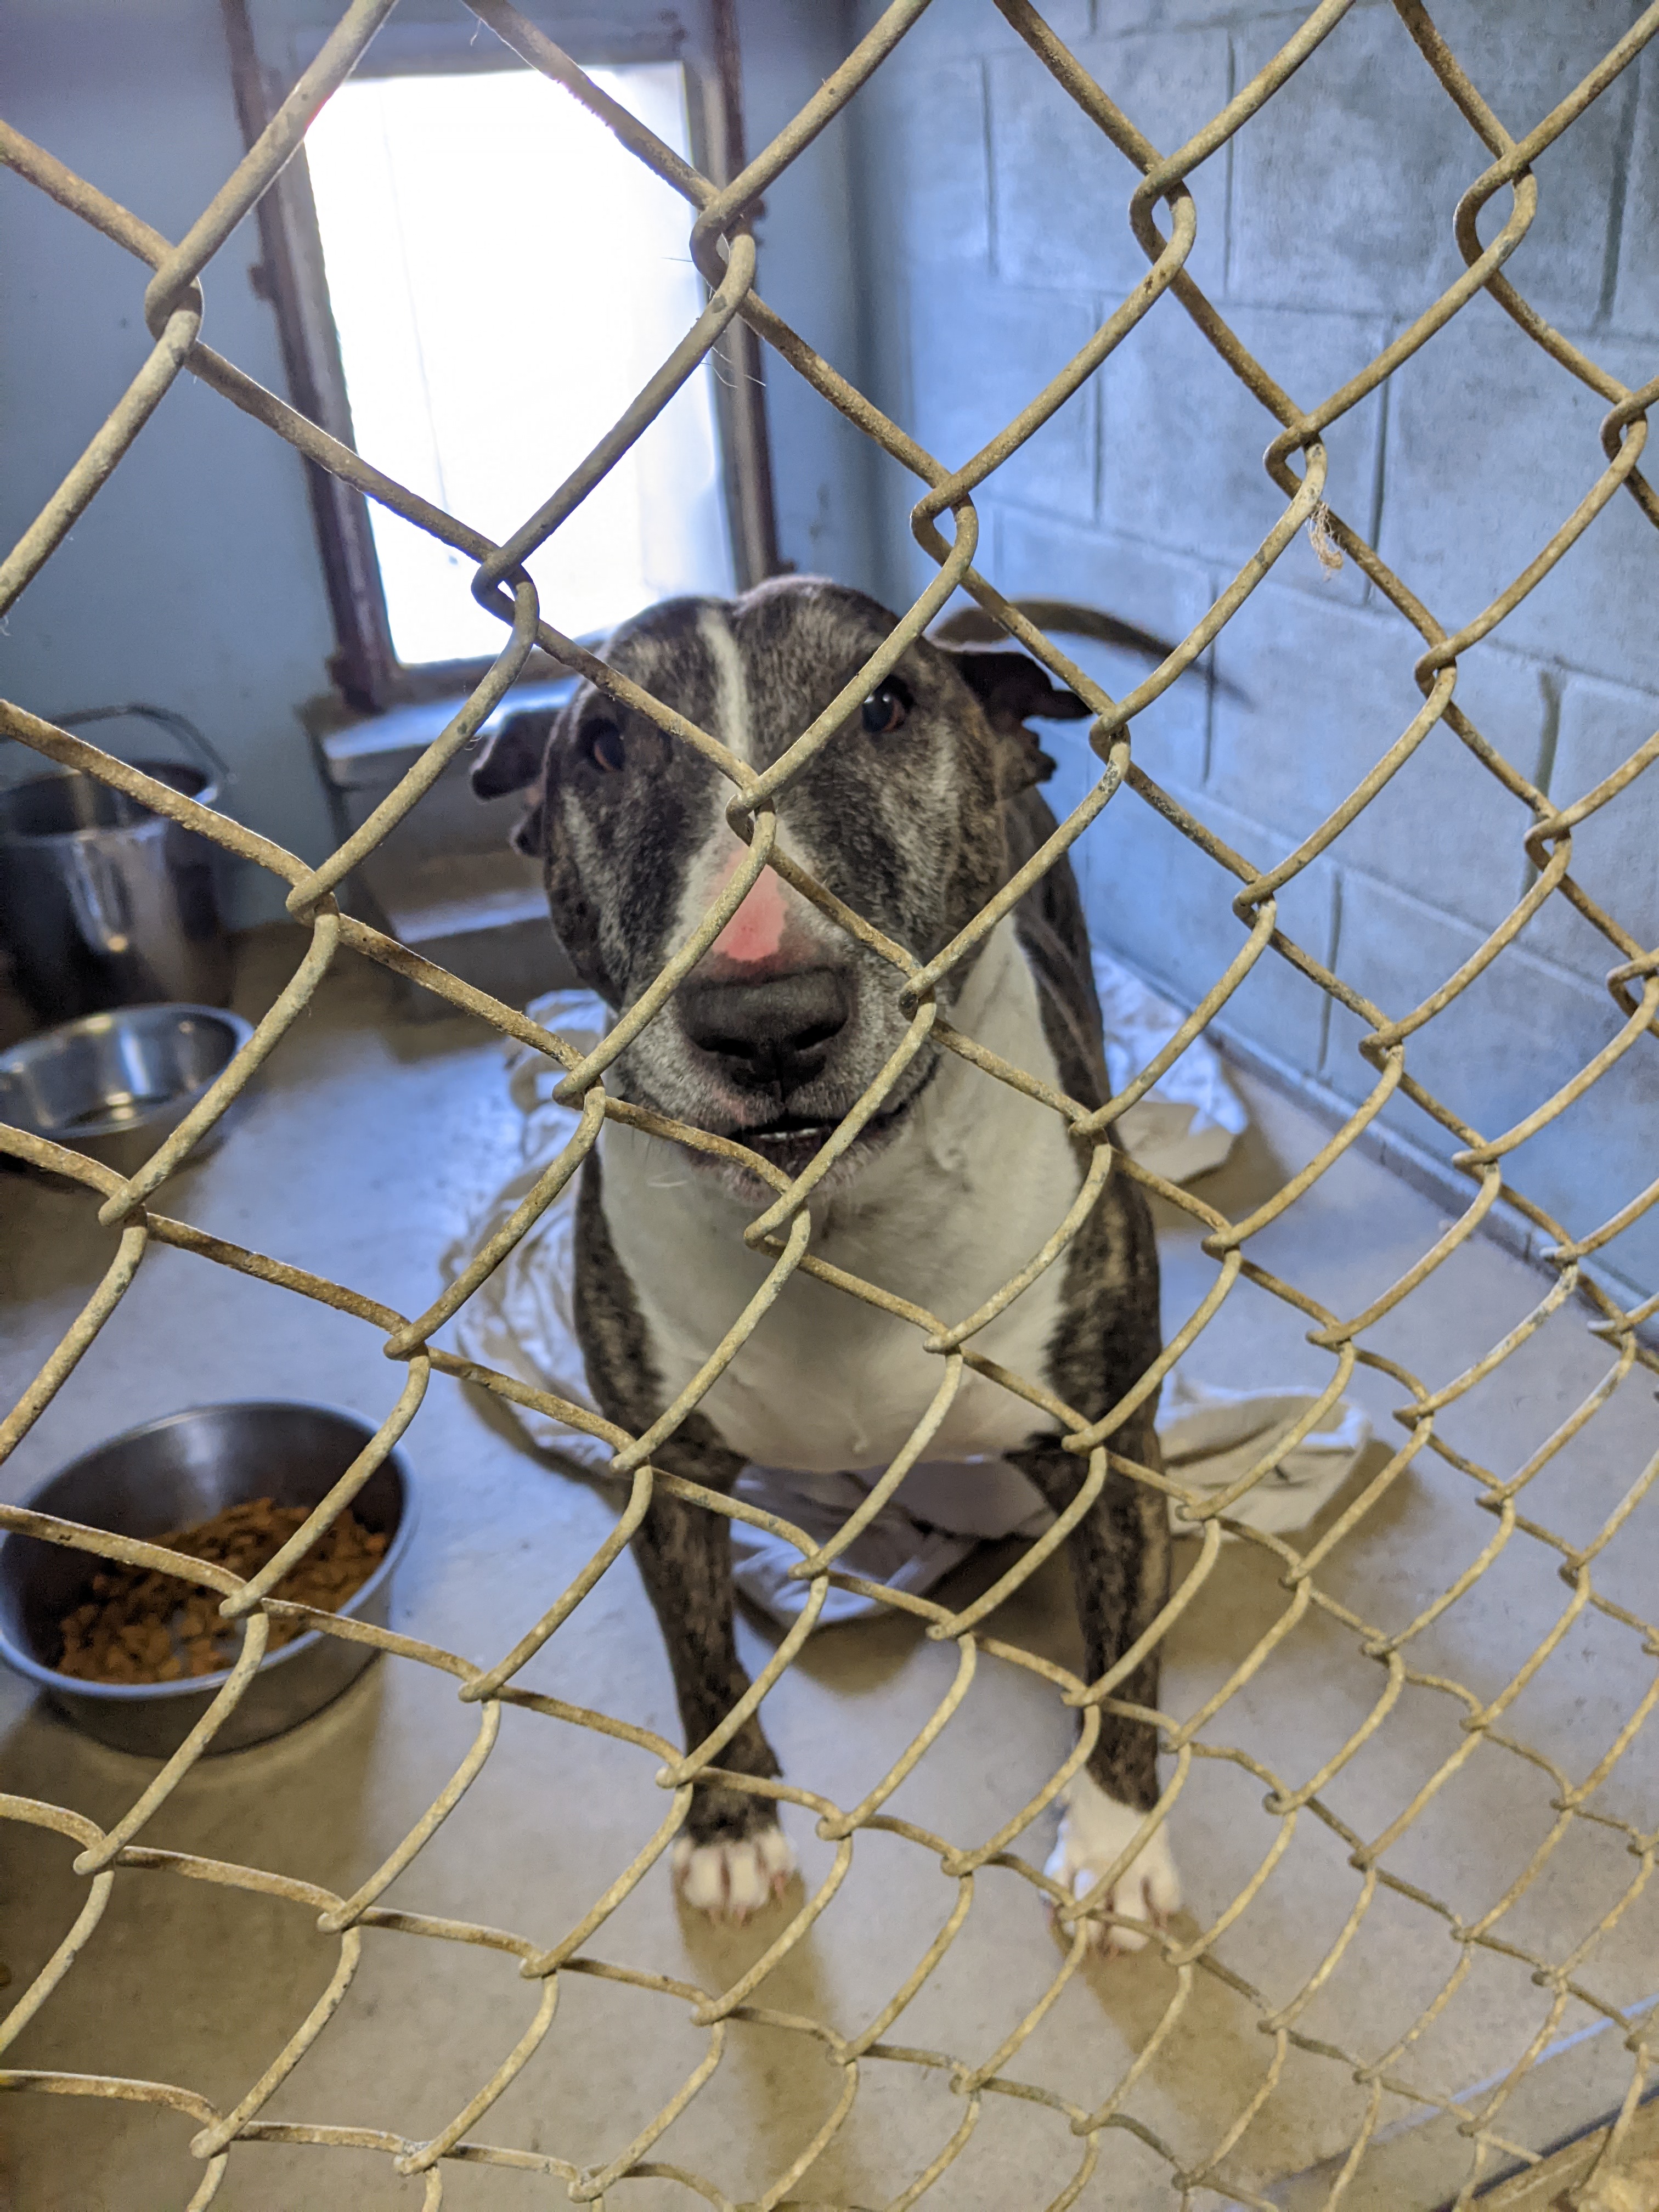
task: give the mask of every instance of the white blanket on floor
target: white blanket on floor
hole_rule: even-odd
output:
[[[985,1540],[1038,1534],[1053,1516],[1025,1476],[1005,1460],[921,1463],[839,1560],[850,1573],[921,1595]],[[573,1322],[573,1182],[462,1309],[453,1328],[467,1358],[586,1407],[592,1403]],[[1311,1395],[1287,1388],[1240,1393],[1206,1388],[1178,1368],[1165,1383],[1158,1431],[1166,1468],[1196,1491],[1216,1490],[1237,1479],[1309,1410]],[[1247,1120],[1212,1048],[1200,1037],[1117,1127],[1130,1155],[1170,1182],[1185,1182],[1220,1164]],[[1347,1477],[1370,1434],[1364,1414],[1343,1401],[1232,1509],[1243,1523],[1282,1534],[1305,1526]],[[440,1263],[451,1280],[514,1211],[572,1134],[577,1116],[551,1098],[561,1072],[539,1053],[512,1047],[510,1092],[525,1116],[522,1165]],[[738,1480],[737,1496],[796,1524],[819,1542],[835,1534],[880,1477],[880,1468],[817,1475],[750,1466]],[[1096,956],[1112,1083],[1121,1088],[1172,1035],[1182,1017],[1119,964]],[[741,1522],[733,1524],[734,1569],[739,1589],[775,1618],[786,1623],[803,1609],[807,1586],[788,1574],[799,1555],[785,1540]],[[536,1444],[600,1474],[611,1459],[609,1446],[532,1408],[510,1407]],[[589,994],[552,993],[527,1011],[582,1047],[599,1036],[605,1011]],[[878,1611],[879,1601],[832,1589],[818,1619],[821,1626]]]

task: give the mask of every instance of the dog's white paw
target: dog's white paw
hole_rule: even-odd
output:
[[[793,1851],[779,1826],[767,1826],[748,1838],[698,1844],[684,1834],[674,1844],[671,1863],[677,1892],[686,1905],[717,1921],[742,1922],[783,1893],[797,1868]]]
[[[1084,1896],[1121,1856],[1146,1816],[1109,1796],[1084,1769],[1073,1778],[1055,1847],[1044,1869],[1048,1875],[1077,1897]],[[1182,1903],[1181,1885],[1171,1851],[1167,1821],[1154,1832],[1101,1900],[1108,1910],[1161,1926]],[[1138,1929],[1090,1921],[1091,1947],[1103,1952],[1139,1950],[1150,1936]]]

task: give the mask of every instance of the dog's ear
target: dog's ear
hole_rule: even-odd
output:
[[[549,735],[556,709],[524,711],[510,717],[479,746],[470,771],[473,793],[481,799],[491,799],[514,791],[527,789],[541,778]]]
[[[1025,726],[1029,718],[1068,720],[1088,718],[1091,710],[1073,692],[1056,687],[1041,665],[1024,653],[1012,649],[962,649],[949,654],[957,672],[977,696],[995,734],[1004,741],[1006,769],[1006,796],[1046,781],[1055,772],[1055,762],[1042,750],[1035,732]]]
[[[472,764],[470,779],[476,797],[489,800],[516,790],[532,794],[533,802],[514,830],[509,842],[532,860],[540,857],[543,840],[544,809],[540,788],[548,741],[556,709],[528,710],[510,717],[483,743]]]

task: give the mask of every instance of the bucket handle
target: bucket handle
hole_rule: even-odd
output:
[[[173,735],[210,772],[210,780],[222,788],[235,781],[234,773],[204,733],[185,716],[174,711],[143,702],[131,702],[125,704],[78,710],[56,717],[58,727],[73,728],[90,723],[124,717],[136,717],[153,722]]]

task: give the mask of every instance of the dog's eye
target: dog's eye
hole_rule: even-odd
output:
[[[602,773],[617,773],[624,769],[626,758],[626,750],[622,732],[614,722],[598,721],[586,726],[580,733],[580,749],[582,758]]]
[[[904,690],[894,682],[888,681],[864,700],[861,709],[862,726],[866,732],[875,736],[890,735],[903,725],[909,713],[910,701]]]

